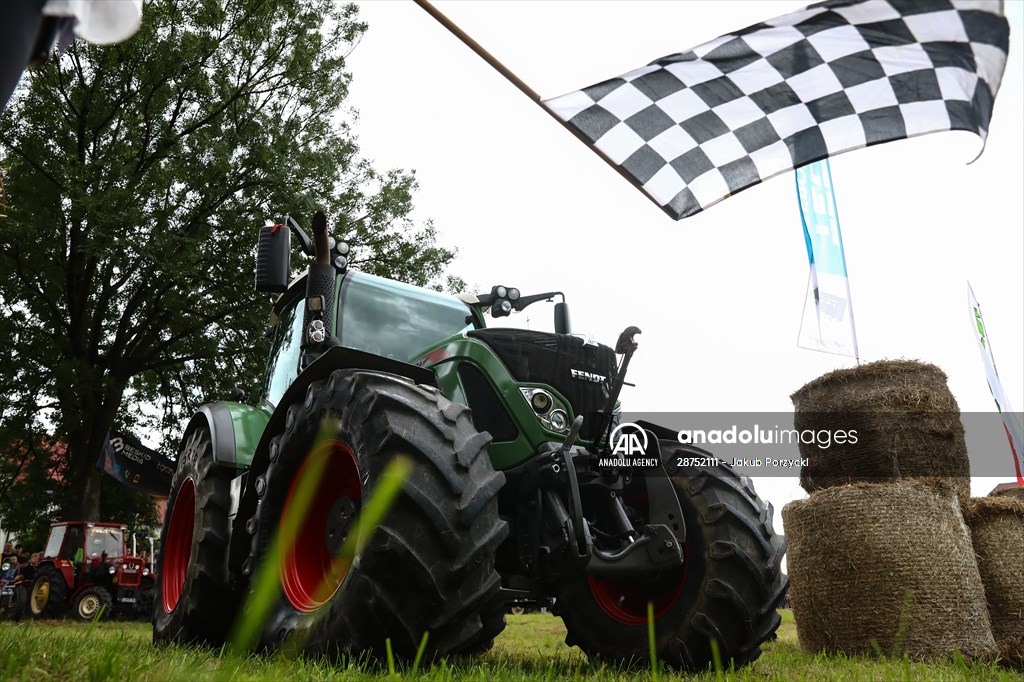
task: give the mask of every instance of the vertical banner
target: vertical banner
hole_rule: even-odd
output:
[[[1024,431],[1015,417],[1006,397],[997,372],[991,345],[978,303],[968,281],[969,304],[972,327],[981,352],[987,383],[1001,417],[1008,440],[1016,471],[1018,485],[1024,486]]]
[[[844,253],[828,160],[824,159],[796,169],[796,181],[801,220],[810,266],[810,279],[798,339],[798,347],[859,358],[850,292]]]

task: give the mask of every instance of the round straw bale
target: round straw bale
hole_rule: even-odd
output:
[[[1006,649],[1017,639],[1018,653],[1024,653],[1024,500],[1006,496],[970,499],[963,504],[964,517],[971,530],[974,549],[987,600],[995,639]]]
[[[946,374],[935,365],[911,360],[883,360],[848,369],[835,370],[812,381],[791,395],[795,407],[794,424],[797,431],[846,432],[844,439],[832,439],[827,448],[822,448],[815,442],[800,442],[800,454],[809,460],[800,472],[801,485],[808,491],[859,482],[882,482],[894,479],[933,477],[946,479],[948,486],[964,499],[970,496],[970,469],[959,407],[948,388]]]
[[[995,655],[995,645],[978,568],[957,498],[950,490],[920,482],[896,481],[883,484],[862,483],[816,491],[807,499],[788,503],[782,511],[787,539],[791,599],[801,647],[810,652],[860,654],[907,655],[915,659],[948,657],[956,650],[971,658],[987,658]]]

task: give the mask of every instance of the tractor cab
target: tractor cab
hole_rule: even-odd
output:
[[[79,562],[87,560],[93,563],[100,562],[107,558],[119,558],[125,555],[125,538],[126,527],[120,524],[75,522],[53,523],[44,553],[44,558],[57,558]]]

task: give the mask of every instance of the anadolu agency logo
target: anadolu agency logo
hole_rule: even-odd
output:
[[[613,444],[612,454],[622,456],[645,456],[648,445],[648,436],[646,431],[634,423],[627,422],[618,425],[611,431],[609,442]],[[622,432],[629,427],[630,432]]]
[[[648,432],[636,424],[627,422],[617,425],[611,432],[609,442],[612,446],[611,457],[599,459],[598,466],[617,467],[653,467],[660,466],[659,458],[646,456],[649,440]]]

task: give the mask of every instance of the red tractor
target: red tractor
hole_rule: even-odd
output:
[[[53,523],[44,555],[36,571],[29,598],[29,607],[33,616],[41,618],[60,618],[70,606],[75,619],[91,621],[99,614],[104,617],[120,613],[148,618],[152,610],[153,576],[141,558],[128,556],[125,544],[126,526],[120,524],[82,521]]]

